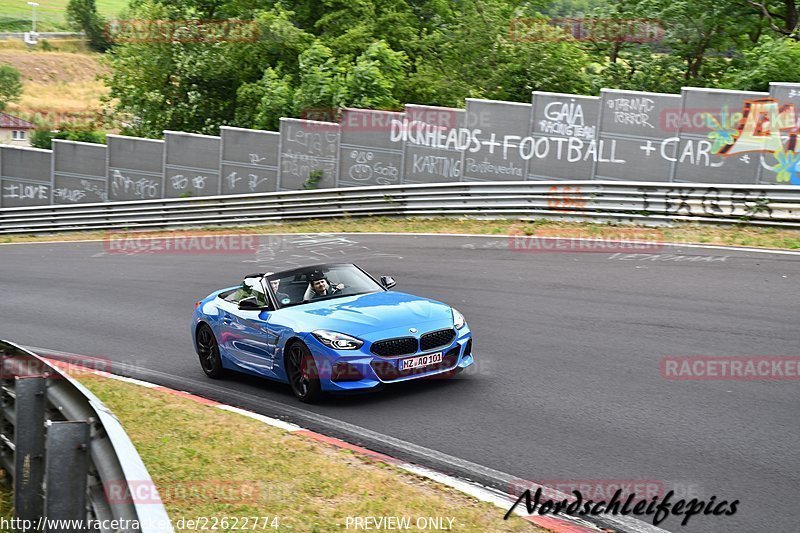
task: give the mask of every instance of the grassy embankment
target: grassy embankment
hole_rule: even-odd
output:
[[[10,65],[20,71],[23,84],[23,92],[19,101],[8,104],[6,112],[39,125],[54,128],[67,124],[86,126],[96,123],[101,115],[101,98],[108,92],[100,77],[106,70],[100,62],[100,54],[86,52],[77,47],[76,52],[28,50],[21,41],[0,41],[0,64]]]
[[[14,32],[31,31],[32,7],[28,6],[26,0],[0,0],[0,31],[7,32]],[[65,15],[69,0],[38,0],[39,5],[36,10],[37,26],[37,32],[68,31],[73,31],[68,27]],[[96,5],[99,13],[108,18],[116,17],[128,4],[128,0],[96,0]]]
[[[453,531],[522,531],[540,533],[546,532],[517,517],[504,522],[502,509],[471,498],[453,489],[379,461],[270,426],[249,418],[167,393],[79,371],[73,375],[96,394],[119,418],[147,467],[177,531],[191,530],[189,521],[214,525],[218,531],[256,530],[263,531],[326,531],[345,529],[347,517],[409,517],[413,525],[419,517],[441,517],[452,520]],[[0,486],[0,516],[10,518],[13,512],[10,489]],[[261,517],[256,528],[252,519],[246,527],[242,517]]]
[[[258,516],[278,518],[279,530],[304,531],[328,531],[345,528],[347,516],[407,516],[414,523],[418,517],[454,517],[453,531],[544,531],[519,518],[504,521],[502,509],[480,502],[454,490],[387,464],[270,426],[249,418],[159,391],[92,375],[80,378],[119,418],[138,450],[161,494],[173,523],[181,518]]]

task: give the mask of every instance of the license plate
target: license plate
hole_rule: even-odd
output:
[[[437,353],[429,354],[401,360],[400,363],[400,370],[407,370],[429,366],[442,362],[443,358],[442,351]]]

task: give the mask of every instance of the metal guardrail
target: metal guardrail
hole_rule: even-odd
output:
[[[468,182],[311,190],[250,194],[86,204],[7,208],[0,209],[0,234],[25,234],[83,230],[126,230],[221,225],[246,225],[293,220],[369,216],[473,216],[526,219],[547,218],[639,223],[649,225],[661,225],[676,222],[694,222],[724,224],[741,224],[800,228],[800,188],[791,186],[713,185],[704,184],[589,181],[531,181],[527,182]]]
[[[0,421],[0,464],[13,484],[14,517],[29,530],[64,530],[135,531],[145,533],[172,531],[165,508],[155,497],[157,492],[146,468],[120,423],[98,398],[80,384],[37,355],[7,341],[0,340],[0,392],[3,415]],[[72,526],[57,526],[56,520],[72,520]],[[149,497],[145,500],[138,496],[144,487]]]
[[[85,32],[37,32],[38,39],[85,39]],[[22,39],[31,32],[0,32],[0,39],[4,40],[7,39]]]

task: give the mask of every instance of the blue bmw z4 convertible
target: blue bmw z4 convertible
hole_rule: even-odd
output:
[[[473,364],[471,332],[462,314],[444,303],[392,290],[396,281],[385,275],[379,281],[353,264],[323,264],[275,273],[259,273],[246,276],[240,285],[217,291],[196,304],[190,331],[205,375],[217,378],[227,369],[288,383],[296,397],[303,402],[314,402],[324,393],[375,390],[384,384],[433,376],[449,377]]]

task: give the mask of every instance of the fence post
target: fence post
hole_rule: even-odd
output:
[[[45,516],[50,520],[69,520],[78,521],[72,531],[82,531],[84,527],[83,521],[87,515],[86,502],[88,463],[88,450],[90,426],[86,421],[60,422],[47,421],[46,448],[45,493]]]
[[[17,377],[14,388],[15,402],[14,444],[15,448],[14,493],[15,518],[36,521],[43,515],[44,439],[45,398],[46,382],[45,377]]]

